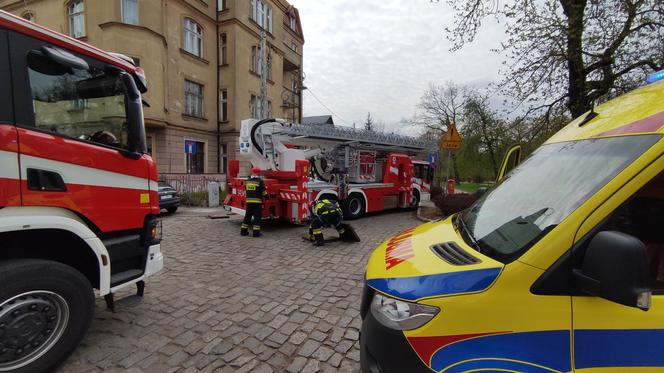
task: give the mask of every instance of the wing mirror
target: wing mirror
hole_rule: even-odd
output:
[[[651,290],[649,284],[649,270],[645,245],[638,239],[630,235],[615,231],[603,231],[593,237],[583,259],[582,269],[573,269],[573,278],[579,289],[585,293],[603,298],[613,302],[647,311],[651,305]]]

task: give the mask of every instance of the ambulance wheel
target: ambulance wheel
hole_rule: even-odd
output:
[[[347,199],[344,202],[342,207],[345,219],[350,220],[356,219],[362,217],[364,213],[366,205],[364,199],[362,195],[357,193],[351,193]]]
[[[0,342],[0,372],[40,372],[53,371],[80,343],[92,320],[94,309],[94,296],[91,284],[86,277],[78,271],[66,265],[51,261],[31,259],[11,260],[0,264]]]

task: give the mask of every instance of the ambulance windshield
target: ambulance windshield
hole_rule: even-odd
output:
[[[496,187],[480,198],[474,205],[459,216],[468,233],[482,252],[498,260],[509,262],[515,259],[569,215],[584,202],[662,137],[658,135],[643,135],[596,139],[592,139],[544,145],[531,155],[528,159],[515,169]]]

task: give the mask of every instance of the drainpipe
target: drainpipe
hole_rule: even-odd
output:
[[[219,2],[217,0],[216,19],[216,56],[217,60],[216,69],[216,84],[215,84],[217,100],[216,99],[217,123],[217,156],[218,160],[217,165],[217,174],[221,174],[221,162],[222,158],[221,151],[221,139],[220,110],[220,91],[219,87],[220,71],[219,64],[220,66],[219,55],[220,54],[219,45],[220,22],[219,15],[220,11],[218,7]]]

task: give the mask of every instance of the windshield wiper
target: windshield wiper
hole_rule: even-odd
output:
[[[457,226],[461,228],[460,230],[468,237],[469,244],[477,251],[482,254],[482,250],[481,247],[477,241],[475,239],[472,234],[470,230],[467,226],[461,214],[460,213],[457,217]]]

